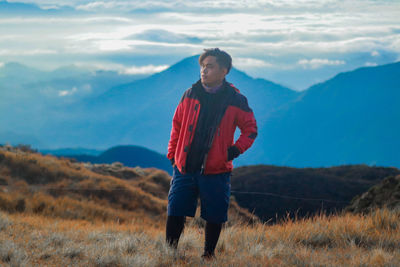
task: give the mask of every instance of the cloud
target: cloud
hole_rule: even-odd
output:
[[[262,60],[253,58],[248,58],[238,57],[234,59],[233,65],[242,69],[253,68],[271,67],[273,66],[272,64]]]
[[[122,70],[120,70],[119,74],[128,74],[132,75],[141,74],[150,74],[160,72],[168,68],[170,66],[166,65],[155,66],[153,65],[149,65],[145,66],[135,66],[127,67]]]
[[[152,73],[187,56],[201,53],[203,48],[220,47],[233,55],[234,65],[263,77],[269,73],[280,71],[280,77],[286,77],[289,70],[299,76],[298,81],[305,80],[304,73],[330,73],[345,70],[350,67],[364,66],[366,61],[384,63],[394,60],[400,53],[400,29],[398,22],[399,1],[384,0],[380,1],[366,0],[341,1],[337,0],[248,0],[244,1],[224,0],[156,0],[152,1],[132,0],[23,0],[23,2],[36,4],[41,7],[70,6],[81,11],[68,13],[58,12],[56,17],[43,12],[38,15],[27,14],[23,16],[9,15],[0,17],[0,47],[0,55],[2,62],[16,61],[41,67],[45,65],[50,69],[53,65],[57,66],[85,61],[89,65],[95,65],[100,61],[107,69],[111,64],[115,70],[121,73]],[[337,66],[337,68],[318,69],[328,66]],[[14,2],[19,0],[8,0]]]
[[[7,49],[3,49],[1,50],[0,51],[0,55],[7,56],[14,55],[21,56],[26,55],[24,56],[41,55],[57,54],[57,51],[48,49],[40,49],[28,50],[30,49],[24,50],[15,50]]]
[[[113,71],[125,75],[143,75],[156,73],[167,69],[170,65],[157,65],[151,64],[138,66],[136,65],[127,65],[119,64],[104,62],[90,62],[84,61],[86,62],[76,62],[75,65],[80,68],[92,70],[94,74],[97,70],[106,71]],[[82,88],[85,90],[85,87]]]
[[[112,11],[117,11],[130,12],[139,10],[140,11],[147,11],[151,12],[155,10],[156,11],[163,11],[172,10],[181,7],[186,6],[181,4],[181,1],[144,1],[140,0],[122,1],[114,0],[116,1],[93,1],[89,3],[85,4],[75,4],[75,8],[78,10],[83,10],[93,12],[104,12],[105,10]]]
[[[0,62],[0,68],[4,67],[5,63],[4,62]]]
[[[338,10],[355,14],[357,11],[363,14],[367,12],[375,12],[380,13],[379,11],[399,5],[394,1],[353,0],[351,1],[325,0],[261,0],[244,1],[222,0],[206,0],[202,1],[194,0],[155,0],[151,1],[135,0],[114,0],[106,1],[84,0],[22,0],[24,3],[33,3],[44,9],[51,7],[56,8],[61,8],[66,6],[74,8],[77,10],[83,10],[93,12],[131,12],[137,10],[153,12],[177,11],[178,12],[196,12],[219,13],[226,14],[234,12],[250,12],[262,14],[271,13],[275,14],[280,13],[296,13],[300,12],[313,13],[327,13]],[[10,0],[8,2],[21,2],[21,0]]]
[[[141,40],[145,40],[157,42],[176,43],[193,43],[197,44],[202,42],[202,39],[193,35],[192,36],[190,35],[175,33],[166,30],[160,29],[149,29],[151,30],[147,30],[140,33],[134,34],[125,38],[126,39]]]
[[[372,62],[366,62],[364,65],[368,67],[372,66],[376,66],[379,64]]]
[[[100,1],[64,0],[24,0],[24,2],[34,3],[42,7],[70,6],[79,10],[94,11],[102,11],[112,9],[116,9],[128,11],[141,9],[142,10],[164,10],[166,9],[182,11],[189,11],[208,10],[209,13],[216,10],[219,12],[231,12],[232,10],[245,11],[249,10],[262,12],[267,11],[271,11],[292,12],[300,10],[317,11],[329,11],[333,9],[337,6],[354,10],[357,6],[365,2],[373,3],[375,6],[379,6],[372,1],[358,0],[348,1],[352,3],[344,3],[334,0],[299,0],[295,1],[291,0],[260,0],[244,1],[222,0],[206,0],[202,1],[194,0],[155,0],[151,1],[135,0],[125,1],[127,0]],[[10,2],[17,2],[22,0],[10,0]]]
[[[342,65],[346,64],[346,62],[342,60],[335,60],[323,59],[315,58],[310,60],[306,59],[302,59],[297,62],[300,65],[304,68],[309,69],[317,69],[326,66],[335,66]]]
[[[108,2],[99,1],[97,2],[92,2],[84,5],[80,5],[75,8],[78,10],[92,11],[96,10],[101,9],[106,9],[115,8],[116,6],[116,2],[112,1]]]
[[[78,91],[77,87],[73,87],[72,89],[68,90],[60,90],[58,94],[60,97],[69,96],[74,94]]]
[[[380,53],[379,52],[375,50],[376,51],[372,51],[371,54],[371,56],[375,57],[380,56]]]

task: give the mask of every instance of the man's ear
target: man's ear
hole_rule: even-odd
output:
[[[222,69],[224,72],[225,77],[228,73],[228,69],[226,68],[222,68]]]

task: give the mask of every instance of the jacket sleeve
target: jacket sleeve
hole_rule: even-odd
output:
[[[254,141],[257,136],[258,131],[256,122],[253,111],[248,107],[247,99],[246,98],[245,105],[247,106],[247,110],[242,110],[244,109],[239,110],[237,117],[237,125],[239,128],[241,132],[240,136],[235,143],[235,145],[239,150],[242,154],[243,153],[249,148],[250,148]]]
[[[170,139],[168,145],[168,149],[167,158],[171,160],[175,157],[175,153],[180,132],[182,120],[182,102],[180,102],[177,107],[174,114],[172,122],[172,127],[170,135]]]

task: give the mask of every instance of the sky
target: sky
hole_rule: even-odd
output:
[[[18,1],[0,1],[0,69],[6,62],[18,62],[37,68],[49,70],[68,65],[73,65],[93,69],[113,70],[127,74],[149,74],[161,71],[186,57],[202,53],[204,48],[219,47],[232,55],[234,66],[252,76],[266,79],[296,90],[303,90],[316,83],[324,81],[341,72],[367,66],[373,66],[400,61],[400,1],[341,0],[267,0],[244,0],[240,1],[220,0],[209,1],[181,0],[150,1],[136,0],[91,1],[85,0],[24,0]],[[16,7],[15,2],[28,4]],[[6,8],[14,5],[14,9]]]

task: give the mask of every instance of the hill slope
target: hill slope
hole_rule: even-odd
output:
[[[364,212],[362,213],[370,212],[378,208],[382,208],[395,209],[400,210],[400,175],[395,176],[393,175],[384,179],[384,180],[370,188],[367,192],[357,196],[353,199],[351,203],[346,209],[347,211],[356,212]]]
[[[130,222],[138,220],[144,223],[160,227],[164,227],[170,177],[166,172],[156,169],[130,168],[118,163],[112,165],[106,164],[100,164],[76,163],[64,158],[59,159],[49,155],[44,156],[28,150],[6,146],[0,148],[0,209],[11,213],[20,212],[28,214],[36,214],[65,219],[79,219],[93,222],[98,221]],[[232,222],[240,220],[251,221],[255,219],[251,214],[242,209],[233,201],[229,211],[229,215]]]
[[[372,186],[379,183],[386,177],[400,174],[400,170],[395,168],[371,167],[364,165],[354,165],[325,168],[293,168],[262,165],[256,166],[245,166],[234,169],[232,179],[232,188],[233,194],[239,205],[247,209],[265,221],[283,218],[289,213],[293,216],[296,215],[301,218],[307,215],[318,213],[322,209],[328,213],[342,210],[355,196],[364,192]]]

